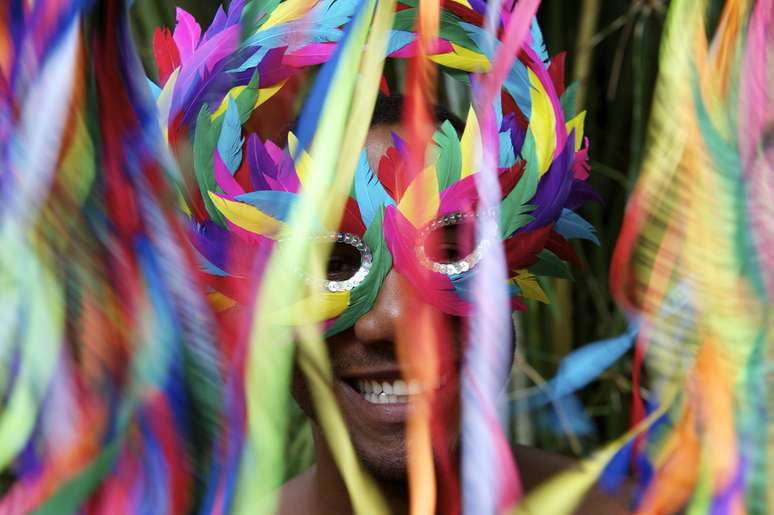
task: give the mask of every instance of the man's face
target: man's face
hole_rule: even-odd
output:
[[[393,269],[388,273],[370,310],[356,321],[354,326],[328,339],[327,343],[334,375],[334,393],[348,428],[353,445],[363,464],[378,477],[390,480],[402,480],[406,473],[406,438],[405,423],[411,409],[410,396],[421,392],[432,392],[437,411],[444,414],[443,426],[447,428],[448,448],[454,449],[458,433],[458,381],[456,372],[459,368],[461,320],[443,314],[431,307],[427,307],[448,326],[451,341],[440,342],[449,352],[439,353],[438,358],[446,361],[439,364],[439,370],[454,371],[443,375],[431,385],[417,381],[407,381],[408,371],[401,368],[396,347],[399,331],[403,328],[403,345],[418,345],[425,342],[412,342],[410,333],[406,338],[405,329],[408,323],[412,285]],[[377,169],[379,159],[392,144],[391,131],[398,132],[398,126],[377,126],[370,131],[366,143],[366,152],[372,169]],[[312,403],[301,374],[296,370],[294,381],[294,396],[305,411],[314,419]]]

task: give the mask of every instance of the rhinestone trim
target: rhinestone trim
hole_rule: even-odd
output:
[[[432,271],[450,276],[466,272],[475,267],[481,259],[489,243],[485,240],[480,242],[473,252],[461,260],[456,261],[452,263],[440,263],[430,259],[425,250],[425,243],[430,234],[441,227],[456,225],[467,220],[476,219],[478,215],[471,213],[461,213],[457,212],[440,217],[432,222],[420,231],[419,242],[416,248],[416,254],[419,261],[423,266]]]
[[[360,285],[365,279],[369,273],[373,263],[373,259],[371,251],[367,244],[358,236],[350,233],[338,232],[331,232],[314,237],[316,241],[334,243],[343,243],[352,246],[360,253],[361,263],[359,268],[353,276],[348,279],[341,281],[336,281],[325,279],[321,281],[315,281],[308,277],[304,280],[309,286],[324,288],[331,292],[338,292],[349,291]]]

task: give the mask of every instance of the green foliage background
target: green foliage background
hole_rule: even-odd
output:
[[[519,399],[519,392],[552,376],[563,356],[579,345],[621,334],[627,324],[610,297],[607,280],[611,255],[620,229],[627,195],[635,181],[643,156],[650,102],[658,69],[659,42],[669,0],[543,0],[538,15],[550,55],[567,50],[566,81],[579,81],[578,110],[587,110],[586,133],[590,140],[591,183],[604,199],[604,204],[585,207],[581,214],[597,227],[601,244],[598,248],[587,241],[576,246],[584,267],[575,270],[575,282],[557,280],[545,286],[552,300],[551,306],[536,304],[517,320],[520,345],[514,370],[512,398]],[[606,371],[580,394],[584,408],[593,421],[595,430],[584,436],[572,435],[552,407],[514,417],[512,440],[582,456],[600,443],[611,439],[626,431],[631,391],[630,374],[631,360],[627,357]],[[146,65],[152,64],[152,37],[154,28],[160,25],[174,27],[175,1],[136,0],[132,12],[137,46]],[[203,27],[207,26],[220,2],[213,0],[180,0],[177,4],[192,13]],[[711,0],[711,19],[717,19],[723,0]],[[149,73],[153,78],[155,71],[149,65]],[[447,98],[452,92],[440,92]]]

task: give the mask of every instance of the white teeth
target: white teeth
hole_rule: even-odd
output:
[[[393,394],[398,395],[404,395],[402,396],[408,395],[408,391],[407,386],[405,382],[401,380],[398,380],[393,383]]]
[[[376,404],[407,403],[410,395],[417,395],[428,389],[423,387],[423,384],[417,380],[413,380],[409,382],[402,380],[396,380],[393,382],[386,381],[382,382],[367,380],[356,380],[355,385],[359,391],[367,401]]]
[[[408,394],[411,395],[415,395],[420,393],[423,389],[421,383],[417,380],[413,380],[409,382],[408,387]]]

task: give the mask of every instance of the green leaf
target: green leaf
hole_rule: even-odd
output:
[[[461,171],[461,148],[459,139],[456,131],[450,122],[446,119],[434,136],[434,140],[438,147],[438,155],[436,163],[436,168],[439,187],[439,191],[441,192],[460,179]]]

